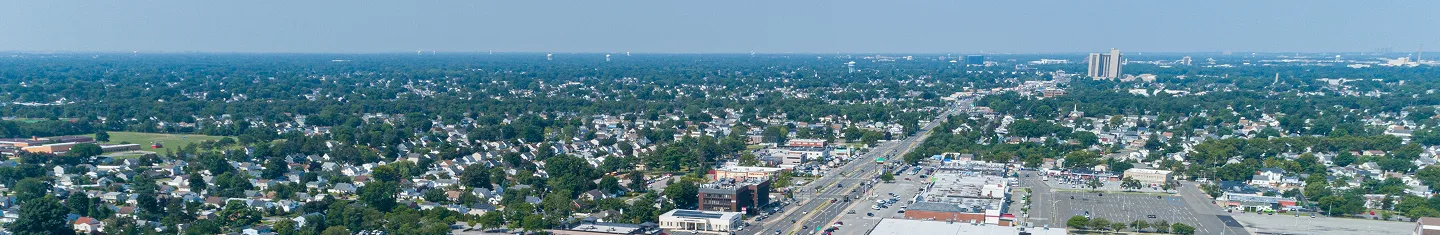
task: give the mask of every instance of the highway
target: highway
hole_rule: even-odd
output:
[[[886,142],[878,145],[870,151],[841,167],[802,187],[806,192],[796,193],[797,197],[809,196],[809,199],[801,201],[799,206],[790,207],[788,211],[775,214],[775,216],[784,216],[779,218],[770,218],[737,233],[743,235],[768,234],[816,234],[816,228],[825,228],[833,221],[840,217],[851,204],[862,200],[851,200],[847,202],[844,197],[864,194],[869,185],[863,187],[860,185],[878,177],[883,166],[872,160],[889,154],[893,154],[886,162],[902,162],[899,158],[922,143],[931,129],[946,121],[954,109],[945,111],[933,121],[922,127],[916,134],[901,140]],[[817,194],[814,189],[819,185],[821,189]],[[832,204],[831,199],[835,200]]]

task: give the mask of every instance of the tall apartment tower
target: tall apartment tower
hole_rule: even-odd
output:
[[[1087,75],[1095,79],[1115,79],[1121,74],[1121,54],[1118,49],[1112,48],[1108,54],[1096,53],[1090,53],[1087,59],[1088,65]]]

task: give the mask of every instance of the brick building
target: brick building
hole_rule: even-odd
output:
[[[758,213],[761,208],[769,204],[770,181],[766,178],[723,178],[700,186],[698,195],[699,201],[699,210],[733,212],[745,212],[751,214]]]

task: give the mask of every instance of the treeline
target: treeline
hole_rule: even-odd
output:
[[[95,133],[98,129],[90,123],[94,122],[89,119],[79,119],[77,120],[47,120],[25,121],[0,121],[0,138],[19,138],[42,137],[65,135],[76,135],[91,134]]]

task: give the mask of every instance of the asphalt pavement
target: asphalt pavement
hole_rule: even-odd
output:
[[[947,111],[935,120],[921,128],[916,134],[901,140],[882,143],[865,154],[856,158],[839,169],[832,170],[827,174],[803,187],[812,191],[802,193],[812,196],[808,199],[801,201],[799,206],[791,207],[787,211],[777,214],[780,218],[770,218],[736,233],[743,235],[768,234],[819,234],[817,228],[824,229],[843,214],[854,202],[867,200],[843,200],[844,197],[852,197],[862,194],[861,190],[874,186],[867,183],[878,176],[882,165],[872,160],[893,153],[888,162],[902,162],[898,158],[918,146],[928,135],[928,131],[944,122],[953,111]],[[817,193],[813,189],[817,186],[823,187]],[[867,186],[861,186],[864,182]]]
[[[1226,223],[1231,220],[1230,215],[1219,207],[1209,203],[1210,199],[1192,183],[1183,184],[1177,194],[1131,193],[1106,193],[1102,194],[1095,192],[1057,192],[1042,181],[1034,171],[1025,171],[1020,173],[1021,186],[1032,188],[1031,206],[1029,217],[1021,219],[1033,226],[1042,226],[1054,228],[1064,228],[1067,220],[1072,216],[1089,214],[1093,218],[1105,218],[1113,222],[1128,222],[1136,220],[1144,220],[1151,222],[1162,220],[1172,223],[1183,223],[1196,227],[1196,234],[1249,234],[1243,227],[1235,223]]]

